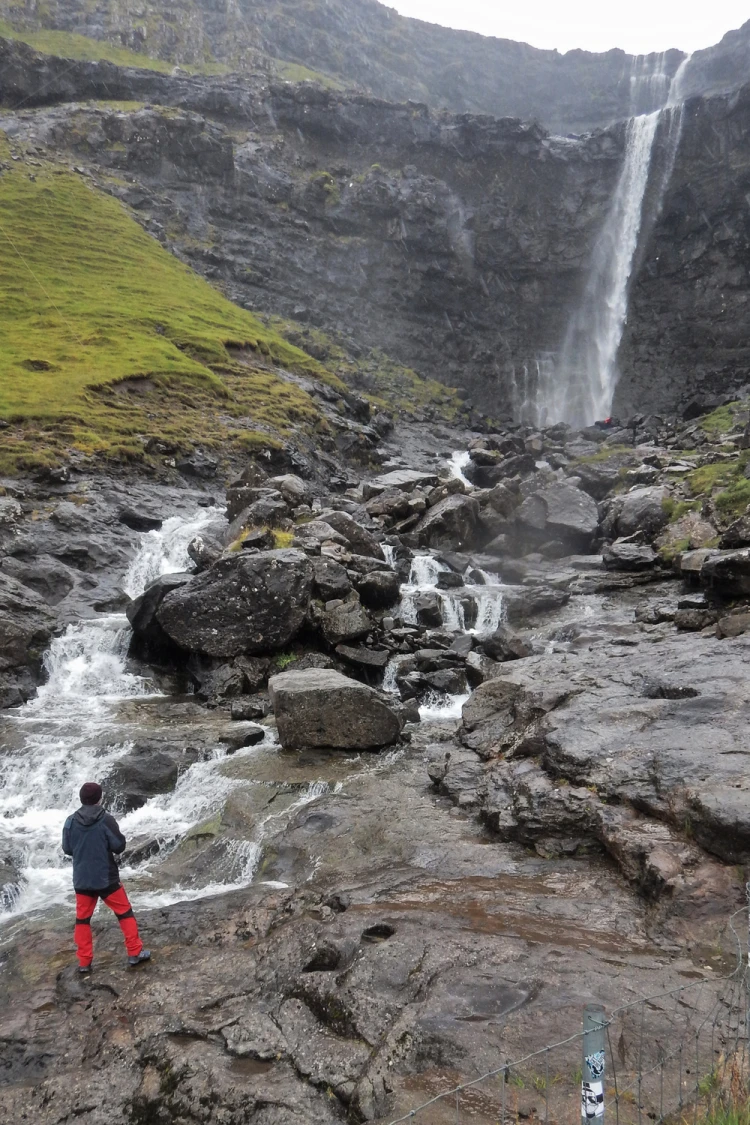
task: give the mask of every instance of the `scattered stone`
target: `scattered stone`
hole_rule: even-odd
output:
[[[372,571],[356,581],[356,587],[363,604],[371,609],[383,609],[391,607],[399,601],[400,595],[400,579],[397,573],[392,570],[388,571]]]
[[[357,597],[355,596],[350,600],[334,606],[326,606],[321,619],[321,626],[324,637],[331,645],[363,639],[372,629],[372,621]]]
[[[750,612],[742,612],[719,618],[716,628],[716,634],[718,638],[729,637],[735,637],[741,635],[750,630]]]
[[[340,644],[336,646],[335,653],[353,665],[364,668],[381,669],[385,668],[390,658],[390,650],[386,648],[378,649],[361,646],[352,646]]]
[[[163,519],[150,515],[146,512],[140,511],[130,508],[124,508],[119,511],[118,517],[119,521],[131,529],[140,532],[147,532],[153,530],[161,530]]]
[[[497,661],[504,661],[522,659],[532,654],[533,648],[526,641],[504,625],[500,625],[494,633],[488,636],[479,637],[479,644],[486,655]]]
[[[375,750],[391,745],[400,737],[400,723],[392,708],[385,704],[374,690],[337,672],[315,669],[301,672],[297,671],[284,672],[270,679],[269,690],[282,746],[287,749],[314,747],[348,750]]]
[[[251,697],[243,697],[233,700],[231,706],[231,720],[241,722],[264,718],[271,710],[270,699],[265,695],[258,695]]]
[[[638,543],[618,538],[613,544],[603,546],[602,555],[606,569],[629,571],[636,571],[647,570],[653,567],[658,559],[658,555],[650,545]]]
[[[344,511],[333,511],[325,513],[325,521],[340,534],[352,551],[358,554],[384,562],[385,558],[381,546],[373,536]]]

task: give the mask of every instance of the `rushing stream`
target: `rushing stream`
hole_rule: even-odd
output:
[[[0,758],[0,841],[4,853],[14,856],[21,876],[4,903],[4,919],[68,900],[71,894],[70,871],[59,846],[62,822],[77,803],[77,793],[82,781],[106,777],[117,759],[127,752],[142,729],[119,712],[126,701],[148,700],[156,692],[149,680],[129,670],[127,656],[131,629],[124,614],[111,614],[71,625],[53,641],[44,659],[48,678],[34,699],[4,721],[11,749]],[[219,806],[237,783],[220,771],[228,750],[218,747],[208,760],[196,762],[181,775],[173,792],[151,798],[145,805],[119,818],[127,838],[153,838],[159,842],[159,856]],[[218,513],[209,507],[187,521],[176,517],[165,522],[161,530],[145,533],[122,585],[134,597],[159,575],[188,568],[187,545]],[[254,876],[260,852],[260,840],[237,842],[230,852],[226,881],[197,888],[174,886],[167,890],[135,892],[133,901],[153,905],[217,892],[230,885],[244,885]],[[148,859],[122,870],[124,875],[147,873],[156,861]],[[313,782],[296,803],[312,800],[329,786]],[[239,750],[234,759],[258,753],[259,746]]]
[[[125,614],[110,614],[71,624],[51,645],[44,659],[47,679],[32,701],[1,719],[6,750],[0,757],[0,854],[11,857],[19,874],[0,902],[0,922],[71,899],[70,868],[60,849],[61,825],[76,804],[79,786],[86,780],[103,779],[138,740],[151,735],[160,712],[169,701],[149,679],[133,670],[127,655],[131,633]],[[149,798],[142,806],[118,817],[128,840],[152,844],[125,861],[122,870],[136,905],[159,906],[247,885],[256,876],[265,834],[278,822],[367,765],[348,759],[330,768],[328,781],[313,777],[295,784],[273,814],[260,814],[249,839],[229,839],[209,874],[181,879],[160,866],[193,829],[217,813],[235,788],[267,785],[262,768],[276,753],[275,732],[269,727],[264,742],[232,753],[216,740],[204,755],[181,773],[173,791]],[[414,556],[398,612],[405,624],[417,621],[419,597],[428,594],[438,597],[445,630],[478,633],[493,631],[503,618],[503,590],[494,577],[479,570],[469,572],[470,583],[457,589],[439,589],[439,575],[451,569],[430,551]],[[138,550],[123,580],[123,589],[134,598],[160,575],[190,568],[187,546],[219,513],[207,507],[188,520],[177,517],[165,521],[161,530],[140,534]],[[434,692],[421,702],[422,720],[457,718],[468,695],[446,696]],[[386,669],[383,689],[397,695],[396,677],[401,657],[395,656]],[[469,455],[456,453],[449,464],[454,474],[462,479]],[[394,549],[386,549],[387,562],[394,565]]]

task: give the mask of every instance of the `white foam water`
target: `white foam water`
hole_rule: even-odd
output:
[[[473,488],[472,484],[465,475],[464,471],[469,464],[471,459],[468,451],[454,451],[451,456],[448,462],[448,466],[453,476],[462,482],[467,488]]]
[[[439,695],[436,691],[427,695],[419,708],[421,722],[436,722],[461,719],[463,707],[470,697],[470,693],[458,695]]]
[[[0,756],[0,844],[21,871],[18,883],[6,896],[5,905],[16,914],[68,900],[70,893],[70,874],[60,850],[61,823],[77,803],[77,793],[83,781],[105,776],[118,758],[128,751],[132,731],[116,717],[118,701],[154,694],[150,681],[128,670],[126,658],[131,629],[124,614],[110,614],[73,624],[52,643],[44,659],[47,680],[34,699],[4,720],[14,741],[21,744]],[[174,518],[166,521],[161,530],[145,534],[123,585],[133,596],[161,574],[190,567],[187,545],[221,510],[206,507],[189,520]],[[179,812],[187,773],[175,791],[172,812],[173,825],[185,825],[190,817],[187,808]],[[167,798],[155,798],[152,805],[153,815]],[[203,763],[193,768],[199,777]]]
[[[406,624],[417,624],[417,598],[426,593],[436,593],[439,599],[443,627],[448,631],[476,633],[494,632],[502,621],[503,611],[503,600],[502,587],[493,576],[480,571],[485,585],[471,584],[456,590],[440,590],[437,585],[439,573],[450,571],[449,567],[430,554],[415,555],[412,560],[409,577],[401,592],[400,616]],[[476,615],[472,628],[467,628],[465,598],[471,599],[475,603]]]
[[[320,780],[310,783],[297,800],[280,812],[269,814],[257,827],[254,839],[233,840],[228,842],[224,854],[223,879],[198,886],[179,884],[155,891],[141,890],[134,891],[130,897],[136,907],[153,908],[164,908],[177,902],[194,901],[230,891],[243,889],[254,881],[262,856],[264,839],[269,833],[275,821],[292,816],[300,809],[331,791],[329,783]],[[131,873],[123,868],[123,876],[136,873],[140,875],[148,874],[148,864]],[[234,784],[223,777],[227,789],[217,804],[234,788]],[[130,826],[128,817],[120,823],[126,831]],[[257,745],[251,751],[258,751]]]
[[[635,58],[631,78],[631,116],[627,124],[623,163],[605,222],[595,244],[589,274],[581,301],[570,320],[552,384],[547,379],[537,387],[538,414],[550,422],[564,421],[580,427],[610,416],[618,378],[617,357],[627,317],[630,280],[643,224],[644,201],[649,183],[655,138],[663,113],[670,115],[667,124],[667,159],[650,211],[657,213],[673,167],[681,128],[681,111],[676,108],[689,58],[682,63],[671,83],[664,71],[664,55],[654,61],[643,57]]]

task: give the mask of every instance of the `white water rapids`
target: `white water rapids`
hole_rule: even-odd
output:
[[[437,584],[439,575],[450,571],[449,567],[432,554],[425,553],[413,557],[407,582],[402,588],[400,615],[405,624],[416,624],[418,619],[417,601],[421,595],[435,594],[439,600],[443,626],[447,631],[478,634],[494,632],[502,622],[503,608],[503,588],[494,577],[482,571],[476,571],[485,584],[467,584],[457,589],[440,589]],[[474,622],[472,626],[467,626],[467,608],[471,612]]]
[[[129,751],[137,730],[117,713],[122,700],[153,697],[154,689],[148,680],[128,670],[126,659],[131,630],[124,614],[112,614],[74,624],[53,641],[44,659],[48,678],[34,699],[5,721],[15,746],[0,756],[0,854],[13,856],[20,871],[19,882],[0,907],[0,921],[69,900],[72,893],[70,869],[60,849],[61,828],[66,816],[78,806],[77,792],[84,781],[105,778],[118,758]],[[119,819],[126,837],[152,837],[162,843],[161,854],[193,827],[217,810],[237,783],[218,770],[227,755],[226,748],[217,748],[209,760],[195,763],[180,776],[173,792],[151,798],[140,808]],[[165,521],[161,530],[145,533],[122,585],[134,597],[161,574],[188,569],[187,545],[218,513],[209,507],[187,521],[177,517]],[[230,844],[226,881],[201,887],[172,886],[167,890],[132,894],[133,902],[153,906],[206,895],[246,884],[253,878],[260,854],[260,841],[256,840]],[[329,787],[324,783],[313,783],[300,797],[294,807],[314,799]],[[123,870],[123,876],[147,873],[159,858]],[[232,760],[258,753],[259,746],[238,750]]]

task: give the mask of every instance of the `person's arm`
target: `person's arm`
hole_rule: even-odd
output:
[[[110,814],[106,814],[104,820],[107,831],[107,836],[110,849],[114,854],[120,854],[125,850],[126,844],[126,839],[120,830],[118,823]]]
[[[63,827],[62,838],[62,849],[65,855],[72,856],[72,847],[70,839],[71,818],[67,818]]]

